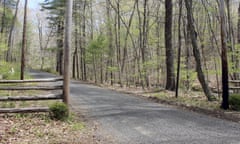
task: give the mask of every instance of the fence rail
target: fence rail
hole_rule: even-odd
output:
[[[240,91],[240,80],[229,80],[229,85],[230,83],[229,87],[230,91],[231,89],[233,93],[239,93]]]
[[[36,79],[22,80],[0,80],[0,84],[4,84],[19,83],[37,83],[42,82],[40,83],[49,82],[54,82],[61,81],[64,79],[60,77],[56,78],[52,78],[44,79]]]
[[[51,95],[48,95],[44,96],[46,95],[38,96],[4,96],[2,97],[1,95],[0,100],[1,101],[31,101],[46,100],[53,100],[62,99],[62,94],[49,94]]]
[[[47,107],[32,107],[30,108],[6,108],[0,109],[0,113],[28,113],[43,112],[49,112],[49,108]]]
[[[19,91],[36,90],[51,91],[62,90],[63,89],[63,78],[59,78],[40,79],[22,80],[0,80],[0,85],[1,83],[0,90],[5,91]],[[50,100],[58,100],[63,99],[63,92],[61,91],[61,93],[59,94],[35,95],[37,96],[0,96],[0,102],[15,101],[31,101]],[[0,113],[25,113],[44,112],[48,112],[50,108],[46,107],[31,107],[29,108],[0,108]],[[33,83],[37,84],[33,86],[26,85],[24,85],[29,83],[31,84]],[[22,86],[18,86],[6,85],[7,84],[14,84],[18,85],[20,84]],[[61,84],[57,83],[59,82],[62,82]],[[49,83],[49,85],[47,84],[45,83]]]
[[[58,85],[54,86],[26,86],[28,87],[24,86],[19,86],[21,87],[17,86],[2,87],[0,87],[0,90],[4,90],[8,91],[13,90],[11,91],[16,90],[18,91],[23,90],[47,90],[45,91],[49,90],[47,91],[52,90],[59,90],[63,88],[63,86],[61,85]]]

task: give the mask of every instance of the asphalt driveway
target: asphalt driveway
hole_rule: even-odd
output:
[[[76,81],[71,81],[71,105],[74,109],[82,112],[88,118],[98,123],[101,130],[100,131],[101,135],[109,136],[114,139],[114,143],[119,144],[240,144],[240,124],[215,118],[208,116],[178,109],[174,107],[153,102],[143,98],[117,92],[91,85],[86,84]],[[43,78],[50,77],[47,73],[36,72],[31,72],[32,75]]]

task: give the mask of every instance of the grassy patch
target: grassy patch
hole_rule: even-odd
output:
[[[13,80],[20,79],[20,64],[16,63],[9,63],[4,61],[0,61],[0,68],[1,66],[0,73],[0,79]],[[26,80],[27,78],[31,78],[29,77],[31,76],[25,75]]]
[[[240,111],[240,94],[231,94],[229,98],[229,103],[230,107],[234,110]]]

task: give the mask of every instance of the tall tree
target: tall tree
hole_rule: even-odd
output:
[[[227,50],[227,40],[226,35],[227,37],[226,29],[226,25],[225,8],[225,4],[224,0],[219,0],[219,9],[220,19],[221,31],[221,35],[222,53],[221,59],[222,61],[222,94],[222,103],[221,108],[226,109],[230,108],[229,107],[229,101],[228,103],[229,93],[228,76],[228,67]]]
[[[43,26],[44,28],[43,21],[40,17],[38,13],[37,16],[37,17],[38,21],[37,19],[38,27],[37,25],[38,29],[38,37],[40,50],[41,52],[40,51],[41,55],[40,53],[41,61],[41,70],[45,69],[44,68],[45,62],[45,58],[46,50],[48,47],[50,41],[51,41],[53,34],[53,28],[50,28],[47,32],[46,30],[44,34]]]
[[[21,57],[21,72],[20,79],[23,80],[24,78],[25,62],[25,52],[27,44],[27,38],[26,34],[27,30],[27,10],[28,0],[25,0],[24,13],[24,18],[23,29],[22,44],[22,49],[21,54],[22,52]]]
[[[205,75],[202,69],[202,65],[200,52],[198,47],[197,38],[197,33],[195,29],[194,22],[192,6],[192,0],[185,0],[185,4],[186,6],[187,12],[188,28],[190,32],[191,40],[193,49],[193,53],[196,63],[196,68],[198,79],[208,100],[211,101],[213,99],[211,91],[205,78]]]
[[[148,87],[150,86],[149,82],[149,78],[148,73],[146,66],[146,62],[148,62],[149,58],[148,59],[149,55],[149,51],[147,45],[148,47],[148,36],[149,32],[148,34],[149,28],[149,10],[148,6],[149,2],[148,0],[144,0],[143,7],[144,11],[143,9],[143,16],[142,31],[141,36],[142,34],[141,38],[142,36],[141,43],[141,51],[142,57],[143,69],[143,73],[146,85]]]
[[[237,41],[239,45],[240,43],[240,3],[239,1],[238,12],[238,17],[237,30]]]
[[[113,85],[113,73],[111,69],[113,66],[113,58],[114,54],[113,43],[113,35],[111,21],[111,6],[110,8],[111,2],[108,0],[106,0],[106,8],[107,24],[107,32],[108,38],[107,36],[108,40],[108,53],[107,68],[105,76],[105,80],[106,82],[108,80],[108,76],[109,70],[110,68],[110,77],[111,85]]]
[[[86,59],[86,48],[87,44],[86,41],[87,43],[86,38],[86,27],[87,17],[86,19],[87,15],[86,17],[87,13],[87,10],[86,12],[88,1],[86,0],[83,1],[83,6],[82,21],[82,39],[81,50],[82,66],[81,65],[82,69],[82,80],[86,81],[87,79],[87,74]]]
[[[175,80],[174,63],[174,51],[172,45],[172,19],[173,7],[172,0],[166,0],[165,3],[165,11],[166,9],[165,18],[165,38],[166,56],[166,65],[167,71],[166,88],[168,90],[175,90]]]
[[[54,32],[57,38],[57,44],[56,61],[56,70],[61,76],[63,73],[63,56],[64,36],[64,24],[65,8],[66,0],[45,0],[43,4],[42,2],[42,10],[45,10],[49,12],[49,16],[47,18],[49,22],[49,26],[54,28],[55,31]]]
[[[176,90],[175,96],[177,99],[178,95],[179,83],[180,76],[180,72],[181,56],[181,48],[182,44],[181,39],[182,41],[181,36],[181,28],[182,12],[182,0],[179,0],[179,10],[178,25],[178,53],[177,68],[177,75]]]
[[[14,18],[13,17],[12,22],[9,34],[8,41],[8,48],[6,57],[6,61],[12,61],[12,45],[13,31],[15,27],[15,25],[17,18],[19,4],[20,0],[17,0],[15,11]]]
[[[72,21],[72,16],[73,0],[67,0],[66,11],[66,16],[65,21],[66,19],[65,26],[65,34],[64,57],[64,88],[63,92],[64,96],[64,100],[63,98],[64,103],[68,105],[69,101],[70,87],[70,63],[71,47],[71,43]]]
[[[3,3],[3,10],[2,19],[0,33],[2,34],[4,32],[5,24],[6,10],[6,2],[8,1],[4,0]]]

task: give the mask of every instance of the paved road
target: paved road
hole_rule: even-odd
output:
[[[142,98],[105,89],[90,85],[85,84],[75,81],[71,82],[71,105],[77,110],[84,111],[85,115],[100,124],[101,133],[106,136],[110,135],[114,139],[116,144],[240,144],[240,124],[234,123],[187,111],[177,109],[173,107],[152,102]],[[35,73],[35,75],[40,75],[40,77],[46,77],[48,74],[40,73]]]

